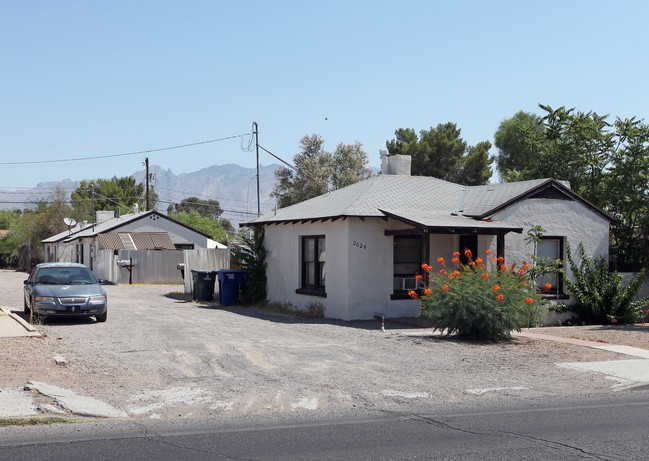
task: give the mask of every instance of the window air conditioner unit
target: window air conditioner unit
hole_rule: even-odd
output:
[[[414,277],[405,277],[401,279],[401,289],[404,290],[417,290],[418,288],[418,282],[416,278]]]

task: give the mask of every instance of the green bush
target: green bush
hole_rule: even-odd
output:
[[[446,268],[434,274],[430,266],[422,265],[425,275],[417,277],[424,284],[420,294],[410,292],[411,297],[418,298],[421,306],[419,318],[432,323],[434,329],[451,334],[455,333],[477,339],[510,339],[512,331],[538,324],[541,318],[540,299],[535,293],[528,274],[529,266],[524,264],[519,270],[514,267],[509,268],[488,254],[490,262],[485,264],[480,257],[473,260],[467,249],[466,254],[470,261],[468,265],[461,265],[459,261],[459,253],[455,253],[452,261],[455,266],[454,270],[449,274]],[[437,262],[445,266],[444,258],[439,258]]]
[[[628,283],[623,283],[624,277],[621,273],[609,271],[607,258],[600,257],[593,260],[587,257],[582,242],[579,247],[579,263],[576,262],[572,255],[570,245],[567,246],[567,255],[575,281],[566,279],[567,291],[578,299],[578,304],[570,306],[562,306],[563,311],[573,311],[585,322],[591,324],[634,323],[643,317],[643,308],[649,304],[649,297],[636,298],[637,294],[647,279],[645,271],[641,273]]]
[[[250,304],[266,301],[266,286],[267,282],[266,271],[266,251],[263,243],[265,233],[263,229],[260,230],[256,229],[250,238],[244,237],[243,241],[245,245],[241,249],[239,255],[241,262],[241,267],[246,273],[246,280],[242,288],[242,296],[244,304]]]

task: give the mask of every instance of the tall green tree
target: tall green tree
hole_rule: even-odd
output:
[[[218,220],[223,211],[218,200],[208,199],[200,199],[197,197],[184,198],[180,203],[169,205],[167,210],[168,212],[197,211],[200,215],[214,220]]]
[[[366,168],[367,162],[367,154],[363,151],[361,143],[357,142],[351,145],[339,144],[333,154],[324,150],[324,139],[319,135],[315,134],[310,136],[306,135],[300,140],[301,152],[295,154],[293,161],[296,171],[285,167],[278,168],[275,172],[275,186],[271,194],[273,197],[277,198],[279,207],[285,207],[321,195],[328,191],[340,188],[369,177],[370,171]]]
[[[172,212],[168,214],[169,217],[177,221],[193,228],[211,236],[213,240],[223,243],[227,242],[227,233],[223,226],[217,221],[205,216],[202,216],[195,210],[188,211]]]
[[[167,209],[168,214],[176,212],[188,212],[195,211],[201,216],[219,222],[226,231],[228,235],[234,234],[235,230],[232,224],[228,219],[220,218],[223,212],[223,211],[218,200],[210,199],[200,199],[197,197],[184,198],[179,204],[170,204]]]
[[[606,120],[607,116],[601,116],[593,112],[582,112],[562,107],[555,109],[546,105],[538,105],[546,114],[541,118],[543,129],[519,130],[520,138],[516,142],[527,155],[525,164],[518,165],[524,167],[515,175],[517,179],[551,178],[569,181],[571,188],[588,200],[599,206],[605,205],[604,189],[606,170],[615,147],[615,133],[610,130],[610,125]]]
[[[490,141],[483,141],[474,146],[470,146],[461,138],[461,130],[453,123],[449,122],[427,130],[421,130],[418,137],[413,128],[400,128],[395,131],[395,139],[386,142],[386,146],[390,155],[398,154],[411,156],[411,170],[414,175],[430,176],[466,185],[478,185],[487,183],[492,174],[491,163],[493,159],[488,153],[491,146]]]
[[[513,173],[521,173],[528,167],[533,158],[533,152],[529,145],[524,140],[532,133],[542,134],[545,128],[541,117],[535,114],[527,112],[521,110],[512,117],[501,122],[494,136],[495,146],[498,152],[496,158],[496,166],[501,178],[511,177]]]
[[[527,129],[511,130],[510,135],[519,137],[513,144],[519,146],[528,156],[526,161],[519,164],[520,170],[508,170],[505,180],[551,178],[568,181],[572,190],[609,213],[618,220],[611,227],[611,239],[610,256],[613,261],[636,270],[649,265],[649,155],[649,127],[643,120],[617,118],[612,124],[607,121],[608,116],[602,116],[594,112],[584,112],[562,107],[554,109],[548,105],[538,105],[546,113],[540,119],[543,125],[542,129],[529,125]]]
[[[101,179],[89,181],[82,181],[79,186],[71,195],[71,202],[76,214],[79,219],[92,220],[92,204],[94,195],[94,210],[115,210],[120,209],[124,211],[132,209],[135,203],[139,203],[142,209],[144,208],[146,193],[144,183],[137,183],[133,176],[119,178],[114,176],[111,180]],[[155,209],[158,201],[157,195],[151,188],[149,191],[149,209]]]
[[[619,222],[613,229],[611,241],[611,253],[614,260],[620,263],[624,262],[632,266],[631,269],[637,270],[648,265],[649,259],[649,125],[635,119],[618,119],[615,123],[617,147],[613,152],[605,187],[606,208]]]
[[[334,189],[339,189],[368,178],[371,174],[371,170],[367,168],[368,160],[367,154],[362,148],[362,144],[357,141],[353,144],[349,144],[339,143],[336,148],[333,154],[333,168],[331,182]]]
[[[46,199],[37,201],[35,207],[21,211],[15,210],[1,214],[1,220],[4,226],[8,227],[9,233],[0,239],[0,265],[7,267],[15,267],[18,262],[18,245],[29,245],[32,263],[42,261],[43,251],[42,240],[64,231],[68,227],[62,219],[72,216],[72,209],[67,203],[67,196],[64,190],[57,187]]]

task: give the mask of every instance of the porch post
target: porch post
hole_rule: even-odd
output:
[[[422,239],[421,250],[421,261],[422,265],[425,264],[430,264],[430,235],[428,230],[424,229],[421,239]]]
[[[504,261],[505,253],[505,233],[501,233],[497,235],[497,250],[496,252],[497,258],[503,258],[503,262]]]

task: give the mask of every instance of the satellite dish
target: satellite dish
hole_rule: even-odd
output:
[[[80,229],[84,229],[87,223],[85,222],[79,222],[78,224]]]
[[[75,226],[77,222],[76,221],[76,220],[72,218],[67,218],[67,217],[63,219],[64,223],[69,227]]]

